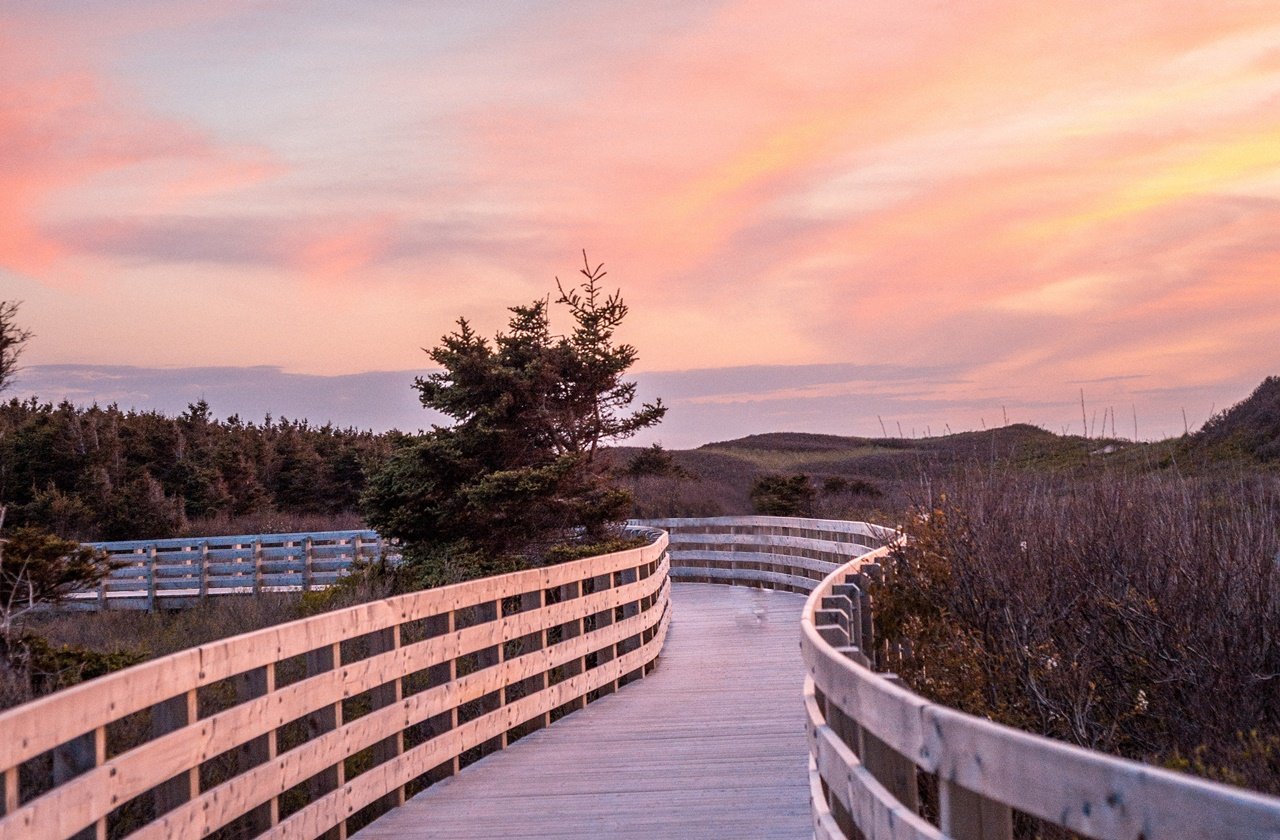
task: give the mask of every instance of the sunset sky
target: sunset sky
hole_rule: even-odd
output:
[[[425,425],[407,384],[459,314],[490,334],[505,322],[505,307],[544,295],[577,270],[585,247],[633,307],[623,338],[638,347],[644,392],[672,403],[667,424],[650,438],[681,447],[751,432],[784,430],[919,435],[1023,421],[1079,433],[1083,389],[1087,415],[1114,410],[1117,434],[1154,437],[1194,427],[1280,369],[1280,0],[1033,0],[789,2],[171,2],[65,0],[0,6],[0,299],[23,300],[22,321],[35,332],[15,394],[175,409],[204,394],[218,414],[282,414],[376,427]]]

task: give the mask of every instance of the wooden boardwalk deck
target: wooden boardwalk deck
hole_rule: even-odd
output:
[[[718,585],[675,583],[672,590],[673,616],[670,633],[657,669],[645,678],[439,783],[354,835],[361,840],[413,838],[726,838],[807,838],[812,836],[801,689],[805,669],[797,652],[803,595]]]

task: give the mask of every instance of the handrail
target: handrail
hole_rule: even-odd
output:
[[[729,584],[778,589],[805,594],[811,591],[833,570],[895,537],[894,530],[863,522],[768,516],[726,516],[705,518],[632,520],[631,525],[663,529],[669,533],[672,559],[671,578],[676,581]]]
[[[866,583],[891,548],[887,546],[833,571],[809,596],[802,615],[801,648],[807,671],[804,689],[810,747],[810,780],[816,838],[957,838],[961,840],[999,840],[1012,836],[1014,810],[1098,840],[1171,840],[1175,838],[1275,838],[1280,836],[1280,799],[1117,758],[1004,726],[930,702],[907,689],[893,674],[872,671],[875,660],[892,659],[892,652],[874,642]],[[920,816],[920,775],[937,784],[937,825]]]
[[[106,552],[117,566],[94,590],[75,593],[66,601],[69,607],[83,609],[175,608],[192,605],[212,596],[321,589],[333,583],[358,563],[378,563],[385,558],[384,543],[375,530],[175,538],[87,544]],[[674,580],[762,586],[807,594],[831,570],[893,536],[890,530],[860,522],[761,516],[733,516],[708,518],[633,520],[632,526],[670,531]]]
[[[209,643],[129,668],[0,713],[0,777],[4,781],[0,838],[104,837],[122,821],[141,823],[132,837],[197,837],[233,824],[272,837],[318,837],[362,811],[390,808],[421,787],[650,671],[663,645],[669,620],[667,538],[662,536],[640,548],[393,597]],[[120,748],[115,742],[132,731],[133,739]]]
[[[383,541],[375,530],[359,530],[192,537],[88,543],[84,544],[105,553],[114,568],[92,589],[71,594],[66,606],[82,609],[131,609],[186,606],[211,596],[253,594],[269,591],[308,591],[326,588],[359,564],[379,564],[386,558]]]
[[[1109,756],[1003,726],[927,701],[875,666],[889,667],[900,652],[875,639],[868,583],[893,547],[869,548],[894,532],[861,523],[761,517],[719,517],[695,520],[648,520],[635,526],[670,529],[647,547],[391,598],[204,645],[84,684],[0,714],[1,837],[103,836],[122,808],[148,813],[136,837],[195,836],[236,824],[272,837],[316,837],[404,801],[406,795],[650,670],[662,646],[669,620],[669,578],[809,591],[800,625],[815,837],[1010,839],[1015,811],[1099,840],[1280,837],[1280,800]],[[117,750],[115,730],[141,718],[149,736]],[[937,792],[922,816],[921,783]]]

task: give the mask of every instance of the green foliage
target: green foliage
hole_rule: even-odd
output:
[[[797,474],[790,476],[775,474],[766,474],[756,479],[751,488],[750,499],[755,512],[762,515],[783,516],[807,516],[812,514],[816,493],[806,474]]]
[[[34,527],[20,527],[12,531],[7,538],[0,540],[0,608],[13,609],[21,605],[57,603],[77,589],[94,587],[112,568],[100,553]]]
[[[174,419],[155,412],[123,411],[114,406],[79,408],[68,403],[41,403],[34,399],[0,403],[0,501],[7,505],[11,524],[39,526],[80,540],[160,538],[177,535],[191,519],[227,519],[260,514],[333,515],[354,509],[364,486],[364,469],[377,467],[391,451],[393,436],[282,419],[247,424],[235,416],[218,422],[202,400]]]
[[[1196,443],[1219,451],[1227,455],[1233,449],[1264,462],[1280,462],[1280,377],[1273,376],[1265,379],[1247,399],[1211,418],[1195,436]]]
[[[143,650],[120,648],[103,651],[79,645],[53,645],[41,636],[31,633],[23,633],[6,651],[6,658],[12,663],[17,661],[28,674],[33,693],[39,696],[137,664],[149,658]]]
[[[25,344],[31,337],[30,331],[20,328],[15,321],[20,303],[12,301],[0,301],[0,392],[4,391],[10,383],[13,376],[18,370],[17,363]]]
[[[623,473],[630,477],[636,478],[646,476],[670,477],[681,479],[689,479],[694,478],[693,474],[676,462],[671,453],[655,442],[649,448],[641,450],[629,461]]]
[[[643,546],[649,541],[643,537],[611,537],[596,543],[588,543],[573,545],[557,545],[547,551],[547,559],[549,563],[561,563],[589,557],[613,553]]]
[[[530,568],[537,559],[528,553],[500,552],[485,549],[468,540],[456,540],[450,543],[426,542],[405,546],[403,560],[409,588],[414,589],[431,588]]]
[[[128,654],[106,654],[74,646],[52,646],[41,636],[21,628],[17,622],[39,606],[58,603],[75,590],[95,586],[112,568],[100,553],[36,528],[21,526],[0,541],[0,667],[11,687],[20,683],[22,689],[16,693],[4,692],[13,700],[63,687],[137,661]],[[0,507],[0,528],[4,520],[4,509]]]
[[[476,333],[465,319],[428,354],[443,370],[416,380],[422,403],[455,419],[453,425],[402,441],[383,469],[372,477],[362,503],[369,525],[405,544],[405,557],[424,569],[423,582],[445,582],[546,561],[546,549],[558,543],[598,542],[631,505],[628,493],[609,484],[603,463],[594,456],[602,443],[625,438],[660,421],[666,409],[659,400],[631,411],[636,385],[621,378],[637,357],[633,346],[614,343],[614,334],[628,311],[619,294],[604,295],[599,284],[604,272],[586,262],[580,287],[566,291],[557,279],[560,294],[556,301],[566,308],[574,326],[567,336],[551,333],[548,298],[512,308],[508,329],[491,342]]]

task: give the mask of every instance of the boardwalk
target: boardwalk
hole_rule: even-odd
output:
[[[573,838],[707,837],[804,838],[812,837],[801,690],[804,671],[797,652],[802,595],[715,585],[673,584],[673,624],[657,670],[644,679],[483,760],[430,789],[354,836],[360,839],[518,837]]]

